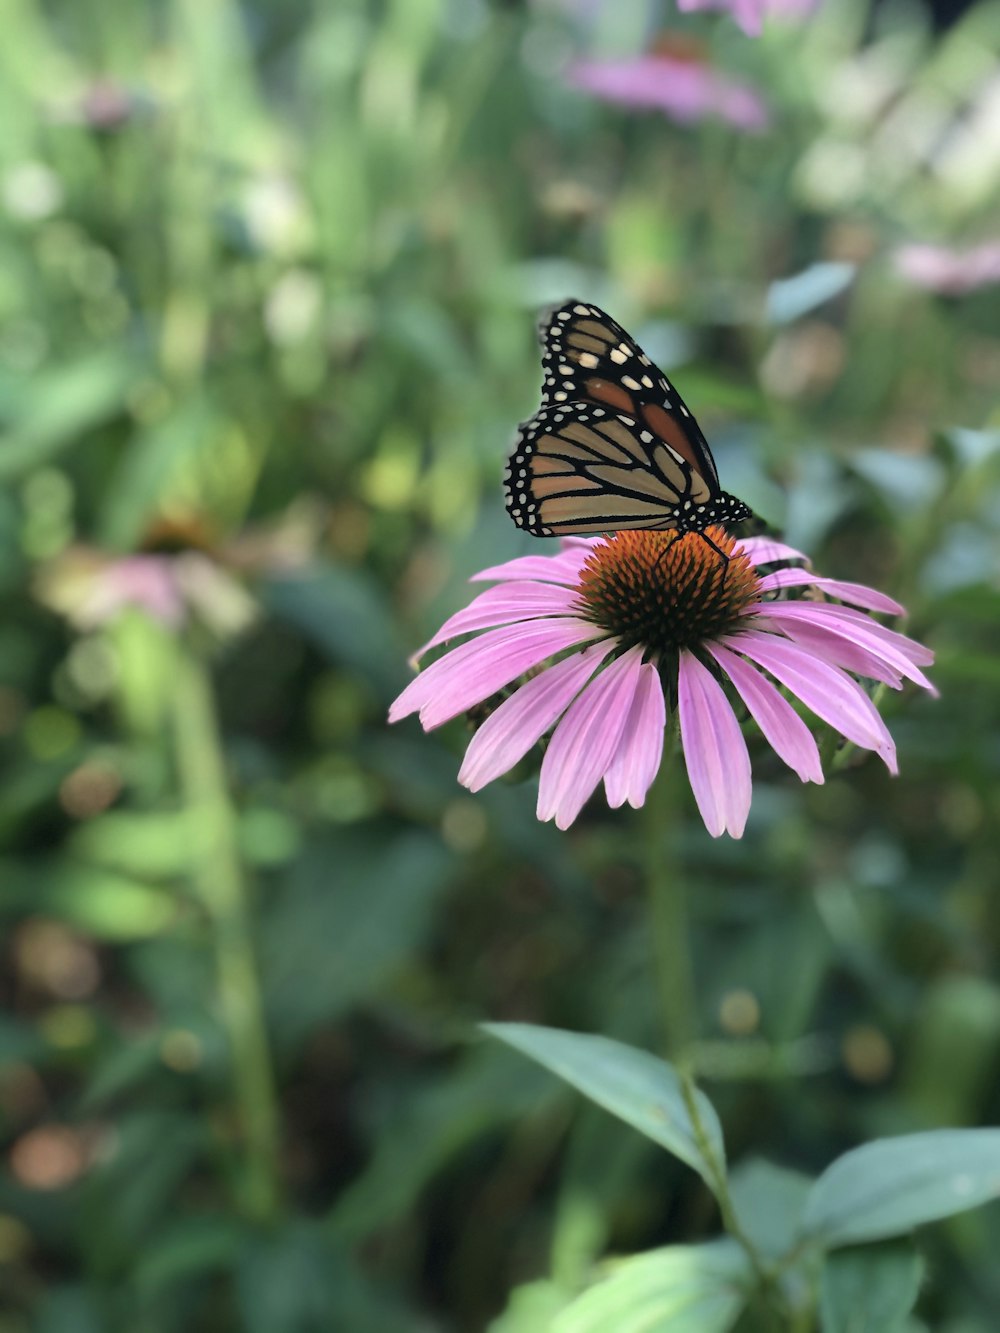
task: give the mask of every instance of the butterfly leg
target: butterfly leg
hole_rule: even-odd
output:
[[[722,586],[724,586],[730,560],[730,556],[719,547],[704,531],[700,531],[698,535],[709,547],[719,555],[723,563],[722,582]]]
[[[661,562],[673,546],[674,542],[683,535],[678,529],[672,529],[673,535],[672,540],[666,543],[654,562],[654,569],[659,567]]]

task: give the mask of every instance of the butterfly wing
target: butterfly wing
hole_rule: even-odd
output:
[[[542,408],[521,426],[505,477],[506,504],[516,524],[538,535],[582,534],[624,529],[673,526],[685,501],[703,505],[719,494],[718,474],[707,441],[677,391],[618,323],[593,304],[570,300],[544,316],[538,329],[543,346]]]

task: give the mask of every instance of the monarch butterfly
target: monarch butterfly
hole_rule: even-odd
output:
[[[619,324],[594,304],[571,300],[545,314],[539,325],[544,377],[540,410],[522,424],[504,476],[505,505],[517,525],[538,536],[594,534],[623,529],[676,530],[678,534],[695,531],[728,562],[728,558],[704,532],[710,524],[733,524],[754,517],[747,504],[721,489],[712,452],[699,426],[670,382]]]

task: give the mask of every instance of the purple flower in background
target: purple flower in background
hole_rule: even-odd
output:
[[[767,108],[761,97],[749,87],[732,80],[703,61],[664,54],[648,54],[624,59],[579,61],[570,66],[566,76],[571,84],[604,100],[622,106],[660,110],[678,122],[687,124],[712,116],[718,117],[743,130],[759,131],[768,124]]]
[[[984,286],[1000,283],[1000,241],[989,241],[964,251],[928,244],[911,244],[900,247],[895,254],[895,261],[898,272],[916,286],[941,294],[960,295]]]
[[[808,14],[817,7],[819,0],[678,0],[678,9],[682,12],[711,9],[728,11],[736,22],[748,36],[759,36],[762,30],[764,19],[773,16],[778,17],[799,18]]]
[[[771,539],[751,538],[738,544],[718,527],[708,533],[731,556],[727,564],[696,534],[621,531],[609,538],[569,538],[553,556],[525,556],[481,572],[473,580],[498,582],[449,619],[416,656],[463,634],[479,634],[445,653],[406,688],[389,710],[393,722],[417,712],[425,729],[435,728],[521,682],[485,719],[468,746],[458,779],[473,792],[510,770],[550,731],[540,773],[537,814],[566,829],[602,780],[610,806],[641,807],[661,762],[668,712],[675,712],[690,784],[709,833],[742,836],[751,801],[751,761],[732,697],[747,711],[778,756],[805,781],[823,782],[817,741],[779,685],[853,744],[876,752],[895,774],[895,746],[873,702],[850,672],[899,689],[906,678],[933,692],[921,669],[934,658],[930,650],[881,624],[866,612],[900,614],[903,608],[880,592],[791,567],[761,573],[761,567],[805,557]],[[773,600],[793,588],[827,600]]]

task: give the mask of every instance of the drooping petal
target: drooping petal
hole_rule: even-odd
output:
[[[766,537],[750,537],[740,539],[737,545],[737,552],[742,551],[746,553],[755,567],[787,560],[809,560],[805,554],[779,541]]]
[[[575,546],[550,556],[529,555],[515,558],[501,564],[489,567],[471,576],[470,582],[538,580],[570,586],[575,586],[589,551]]]
[[[748,657],[771,673],[809,708],[855,744],[878,753],[893,774],[897,773],[894,743],[868,695],[850,676],[815,653],[779,636],[762,631],[748,630],[724,637],[721,643]]]
[[[826,593],[843,601],[873,611],[902,616],[906,609],[889,596],[860,584],[821,577],[805,569],[780,569],[760,578],[761,591],[769,592],[792,586],[811,585],[819,587]]]
[[[619,743],[634,699],[642,660],[642,647],[634,647],[616,660],[590,683],[570,706],[557,727],[546,751],[540,773],[537,813],[539,820],[553,819],[561,830],[570,826],[607,770]]]
[[[458,776],[459,782],[475,792],[516,765],[560,717],[614,646],[614,640],[609,639],[593,645],[580,654],[572,655],[527,681],[480,726],[469,745]]]
[[[678,706],[682,746],[688,775],[700,813],[710,834],[716,838],[726,831],[737,838],[743,834],[751,800],[751,773],[749,755],[739,724],[724,691],[708,670],[687,649],[678,656]]]
[[[601,636],[605,632],[595,625],[569,618],[558,618],[496,629],[454,649],[435,662],[406,687],[390,708],[389,719],[392,723],[418,710],[425,729],[436,727],[486,699],[522,674],[558,652]]]
[[[824,617],[831,615],[839,621],[863,627],[875,634],[881,639],[894,645],[907,656],[911,663],[920,666],[928,666],[934,663],[935,655],[933,650],[896,630],[891,629],[873,620],[868,616],[850,607],[835,605],[824,605],[822,609]]]
[[[609,806],[616,809],[626,801],[634,808],[640,808],[659,769],[663,750],[666,715],[663,687],[657,666],[646,662],[641,668],[635,695],[618,747],[604,776],[605,790]]]
[[[812,647],[820,646],[843,666],[867,675],[864,669],[853,665],[850,654],[851,647],[881,659],[894,674],[912,680],[936,696],[936,689],[895,640],[903,637],[867,618],[845,621],[836,614],[838,608],[818,604],[796,603],[770,603],[758,608],[758,613],[794,640]]]
[[[581,608],[575,595],[564,586],[534,581],[512,581],[482,592],[467,606],[450,617],[430,640],[411,656],[411,663],[415,663],[431,648],[464,633],[547,616],[579,614]]]
[[[822,784],[824,780],[818,747],[807,725],[769,680],[742,658],[720,644],[707,643],[707,649],[732,682],[764,736],[778,755],[802,780]]]
[[[770,616],[761,616],[758,621],[759,627],[765,619],[769,627],[773,623],[775,629],[785,632],[790,640],[817,653],[821,658],[855,675],[866,677],[884,684],[895,690],[901,689],[904,683],[902,675],[887,664],[882,656],[877,656],[846,640],[835,639],[818,631],[814,633],[812,626],[806,623],[787,625],[772,620]]]

